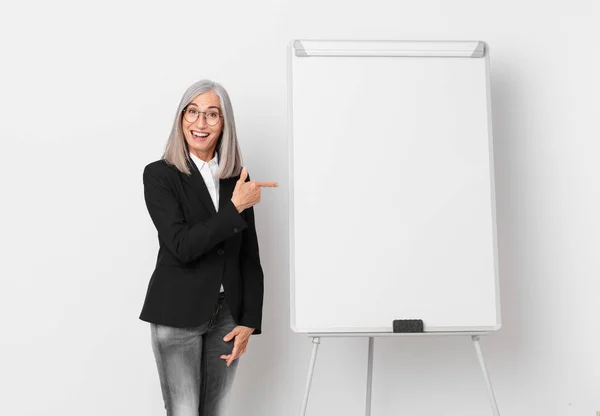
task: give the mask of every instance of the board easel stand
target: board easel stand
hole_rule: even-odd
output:
[[[368,356],[367,379],[366,404],[366,416],[371,416],[372,379],[373,367],[374,341],[374,337],[384,337],[431,336],[470,336],[473,343],[480,366],[483,374],[487,392],[494,416],[500,416],[490,378],[485,363],[479,342],[480,336],[488,334],[490,332],[424,332],[420,333],[339,333],[307,334],[312,339],[313,345],[306,386],[301,412],[300,416],[305,416],[309,397],[310,388],[314,371],[318,349],[322,338],[335,337],[368,337]]]

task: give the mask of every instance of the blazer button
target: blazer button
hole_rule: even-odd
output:
[[[217,252],[218,255],[220,256],[224,255],[225,251],[222,249],[218,249]]]
[[[238,233],[238,231],[239,231],[237,227],[236,226],[233,230],[234,233]]]

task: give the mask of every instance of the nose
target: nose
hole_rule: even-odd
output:
[[[206,118],[204,113],[199,113],[198,119],[196,120],[196,124],[199,128],[203,128],[207,126],[206,122]]]

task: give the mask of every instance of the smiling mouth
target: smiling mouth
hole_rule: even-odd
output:
[[[203,139],[208,137],[209,135],[209,133],[201,133],[193,131],[192,134],[192,135],[194,138]]]

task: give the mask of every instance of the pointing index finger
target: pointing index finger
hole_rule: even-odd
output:
[[[257,186],[264,187],[278,187],[278,183],[277,182],[261,181],[255,181],[255,183]]]

